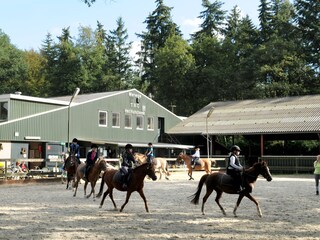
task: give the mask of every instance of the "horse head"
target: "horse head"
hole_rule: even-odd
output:
[[[97,164],[98,168],[102,170],[102,171],[106,171],[107,167],[106,161],[103,159],[99,159],[96,164]]]
[[[149,163],[145,164],[147,165],[147,175],[154,181],[158,180],[157,179],[157,177],[155,173],[155,164],[153,163]]]
[[[184,155],[182,151],[181,154],[180,152],[176,159],[177,166],[178,165],[180,165],[183,161],[183,155]]]
[[[272,177],[266,162],[264,161],[260,161],[256,163],[255,162],[254,166],[259,172],[268,182],[271,181],[272,181]]]

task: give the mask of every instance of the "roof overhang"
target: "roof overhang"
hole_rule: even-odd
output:
[[[195,147],[192,145],[175,144],[167,143],[153,143],[153,147],[156,148],[178,149],[192,149]],[[126,147],[124,146],[130,142],[109,141],[98,140],[92,139],[84,139],[78,138],[79,141],[91,142],[92,143],[103,145],[114,145],[120,147]],[[135,142],[131,142],[129,143],[133,145],[133,147],[147,147],[148,145],[147,143]]]

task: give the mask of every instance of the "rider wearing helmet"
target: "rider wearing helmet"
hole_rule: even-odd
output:
[[[88,181],[88,176],[90,169],[95,163],[99,157],[98,154],[98,146],[96,144],[92,144],[91,147],[91,151],[90,151],[87,153],[85,169],[84,176],[83,178],[87,178]]]
[[[235,145],[233,145],[230,149],[231,154],[230,155],[228,159],[228,164],[226,173],[232,177],[235,181],[236,186],[239,192],[241,191],[242,187],[242,172],[244,168],[243,168],[238,157],[240,153],[241,150],[239,146]]]
[[[123,188],[127,188],[128,183],[131,176],[132,170],[132,163],[136,164],[136,160],[134,159],[133,152],[133,147],[130,143],[125,146],[125,150],[122,154],[122,162],[120,172],[121,170],[122,176]]]
[[[78,143],[78,141],[75,137],[72,141],[72,143],[70,145],[70,154],[75,156],[77,159],[79,165],[81,163],[80,158],[80,147]]]

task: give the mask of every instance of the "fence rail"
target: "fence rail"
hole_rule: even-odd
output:
[[[0,159],[0,179],[4,180],[9,179],[39,178],[54,177],[58,177],[62,175],[61,168],[62,162],[48,161],[41,159],[23,159],[34,167],[27,172],[14,172],[13,167],[17,160],[4,159]],[[264,156],[259,159],[266,160],[270,169],[271,173],[287,174],[308,173],[312,174],[314,170],[313,164],[316,159],[316,156]],[[214,156],[210,159],[213,163],[211,169],[214,171],[225,170],[226,166],[226,160],[224,159],[228,156],[220,155],[218,156]],[[164,157],[167,161],[169,165],[169,171],[185,171],[187,170],[185,165],[176,165],[176,158],[168,158]],[[111,159],[105,159],[107,163],[108,163],[116,167],[120,167],[120,159],[116,158]],[[244,158],[239,157],[244,166]],[[42,167],[38,168],[40,163]],[[35,167],[32,163],[36,164]]]

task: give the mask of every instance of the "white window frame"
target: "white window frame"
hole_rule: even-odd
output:
[[[106,111],[100,111],[99,109],[99,122],[98,122],[100,127],[108,127],[108,112]],[[101,121],[101,116],[100,115],[101,113],[105,113],[105,124],[101,124],[100,121],[101,123],[100,119]]]
[[[144,119],[143,115],[137,115],[136,120],[136,129],[139,130],[143,130],[144,128]],[[141,119],[141,125],[142,126],[138,125],[139,120],[138,122],[138,119]]]
[[[119,112],[115,112],[113,113],[112,114],[112,127],[115,128],[120,128],[120,113]],[[118,121],[116,121],[117,125],[114,125],[114,117],[117,116],[116,120]]]
[[[125,117],[124,122],[125,126],[123,126],[127,129],[132,129],[132,114],[125,114]],[[127,117],[128,117],[130,122],[130,126],[125,125],[127,124]]]
[[[147,130],[152,131],[154,130],[154,117],[148,117],[147,120]],[[151,120],[151,124],[149,124],[149,120]]]

